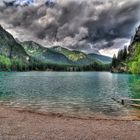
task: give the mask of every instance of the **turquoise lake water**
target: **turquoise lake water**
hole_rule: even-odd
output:
[[[8,72],[0,72],[0,101],[12,107],[28,107],[33,108],[40,111],[55,113],[61,113],[73,115],[78,115],[95,116],[100,114],[110,116],[124,116],[129,114],[129,108],[121,105],[112,99],[112,97],[119,98],[123,97],[136,98],[140,97],[140,77],[132,75],[126,74],[112,74],[108,72]]]

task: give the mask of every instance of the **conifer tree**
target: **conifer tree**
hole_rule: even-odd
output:
[[[112,61],[112,67],[117,67],[118,63],[118,61],[116,55],[114,54]]]

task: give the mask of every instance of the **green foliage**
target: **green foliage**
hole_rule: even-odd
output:
[[[24,71],[28,69],[28,64],[23,62],[22,60],[15,58],[17,59],[12,58],[14,59],[7,58],[9,57],[2,55],[0,55],[0,70],[3,71]]]
[[[123,50],[119,50],[118,54],[117,59],[119,62],[123,61]]]
[[[117,67],[118,63],[118,60],[115,54],[114,55],[112,61],[112,67],[115,67],[113,68]]]
[[[128,52],[127,53],[127,49],[125,46],[124,49],[119,51],[117,59],[119,63],[117,65],[115,70],[119,72],[120,70],[124,70],[122,71],[127,72],[135,74],[140,74],[140,27],[139,25],[138,29],[137,29],[135,34],[134,37],[131,38],[131,42],[128,48]],[[112,64],[113,67],[114,62],[114,58]]]
[[[3,71],[30,71],[34,70],[47,71],[106,71],[110,70],[110,64],[106,64],[106,65],[101,63],[95,62],[93,64],[81,66],[75,65],[56,64],[48,63],[37,60],[32,58],[28,64],[23,62],[22,60],[18,59],[11,59],[6,56],[2,55],[0,55],[0,70]]]
[[[125,47],[118,52],[117,60],[120,62],[125,61],[127,57],[128,53],[126,45]]]
[[[113,59],[107,56],[100,55],[100,54],[91,53],[87,55],[89,56],[88,57],[96,61],[103,62],[101,63],[107,64],[111,63],[112,60]]]
[[[1,55],[0,56],[0,70],[10,70],[12,64],[10,59],[5,56]]]
[[[140,42],[138,42],[134,45],[136,45],[135,48],[136,48],[133,56],[129,62],[128,60],[128,65],[130,72],[137,74],[140,74]]]
[[[42,62],[38,60],[32,59],[32,60],[29,65],[29,70],[34,70],[49,71],[106,71],[110,70],[110,64],[105,64],[107,65],[100,63],[96,62],[92,64],[88,65],[80,66],[76,65],[60,64],[55,63],[57,64],[47,63],[43,61],[44,62]]]
[[[128,54],[127,48],[125,45],[124,49],[119,50],[117,58],[115,54],[113,57],[112,62],[112,67],[115,68],[123,64],[124,64],[125,60],[126,61]]]
[[[36,59],[37,60],[38,60],[49,63],[56,63],[56,62],[60,64],[66,64],[70,63],[70,62],[67,57],[66,57],[62,54],[50,48],[46,48],[42,46],[41,45],[31,41],[27,41],[29,42],[23,42],[22,45],[25,50],[29,56]]]
[[[140,68],[138,62],[134,61],[133,61],[130,66],[130,71],[133,73],[137,73],[135,74],[140,73]]]
[[[76,51],[72,51],[58,46],[53,48],[46,48],[34,42],[30,41],[21,43],[16,41],[13,36],[6,31],[0,26],[0,70],[3,71],[18,71],[39,70],[44,70],[65,71],[86,71],[91,70],[89,71],[96,70],[109,70],[109,66],[102,63],[99,60],[89,57],[89,55],[82,52]]]
[[[123,60],[126,60],[127,59],[128,51],[126,46],[125,45],[123,52]]]
[[[66,56],[69,60],[73,61],[77,61],[83,59],[87,57],[86,54],[83,53],[78,51],[72,51],[65,48],[59,47],[61,46],[58,46],[51,48],[61,53]]]

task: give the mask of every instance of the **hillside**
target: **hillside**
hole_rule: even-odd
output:
[[[106,62],[106,60],[103,61],[104,58],[107,58],[103,56],[98,56],[98,58],[97,59],[97,55],[92,55],[92,56],[79,51],[71,50],[57,46],[49,48],[44,47],[37,43],[32,41],[20,42],[19,41],[14,39],[14,37],[0,26],[0,70],[21,70],[19,71],[27,70],[51,70],[76,71],[85,71],[91,70],[89,71],[96,70],[108,70],[110,66]]]
[[[78,65],[89,65],[94,63],[95,62],[101,63],[101,62],[94,58],[90,58],[89,55],[79,51],[74,50],[70,50],[59,46],[54,46],[56,47],[52,47],[51,49],[56,51],[62,54],[66,57],[71,61],[72,61],[73,64]]]
[[[10,34],[6,31],[0,26],[0,54],[4,55],[10,58],[15,58],[13,59],[17,58],[20,59],[24,61],[28,60],[29,58],[23,47],[18,43],[16,41],[11,34]]]
[[[139,26],[134,37],[132,44],[130,45],[128,49],[130,53],[129,52],[128,59],[129,59],[128,64],[129,71],[131,71],[133,73],[139,73],[140,75],[140,26]]]
[[[87,55],[91,56],[89,57],[95,59],[103,63],[107,64],[112,62],[112,58],[110,57],[105,56],[98,54],[92,53]]]
[[[22,67],[24,64],[24,68],[29,62],[30,57],[27,54],[23,47],[18,43],[16,41],[11,34],[10,34],[6,31],[0,26],[0,69],[5,69],[7,70],[11,68],[14,69],[16,69],[16,67]]]
[[[93,56],[86,54],[85,53],[73,50],[70,50],[59,46],[55,46],[50,48],[46,48],[32,41],[26,41],[21,43],[23,47],[29,56],[30,56],[36,59],[37,60],[51,64],[59,64],[72,65],[76,66],[75,65],[81,66],[82,65],[89,65],[95,63],[95,62],[100,63],[105,63],[105,64],[110,62],[111,64],[111,59],[112,58],[108,59],[109,58],[101,55],[96,55],[94,54]],[[105,59],[104,61],[102,60]]]
[[[47,48],[44,47],[39,44],[36,43],[32,41],[28,41],[21,43],[21,44],[29,56],[33,57],[34,58],[43,62],[54,64],[71,64],[71,61],[70,61],[62,54],[58,52],[57,52],[54,50]]]
[[[130,45],[129,45],[128,49],[124,48],[122,51],[121,49],[118,55],[117,58],[113,58],[112,65],[112,72],[122,72],[133,73],[140,74],[140,27],[139,25],[138,29],[137,29],[135,34],[131,41]]]

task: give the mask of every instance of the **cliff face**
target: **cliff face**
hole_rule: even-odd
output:
[[[125,59],[120,61],[118,56],[118,58],[116,58],[115,62],[116,60],[116,64],[115,68],[113,65],[112,68],[112,72],[120,72],[135,73],[140,74],[140,25],[137,29],[135,34],[131,41],[130,46],[129,44],[127,55]],[[121,51],[124,52],[124,50]]]
[[[136,51],[137,43],[139,43],[140,41],[140,25],[136,31],[134,38],[132,38],[132,41],[129,47],[128,46],[129,55],[128,53],[128,58],[131,59],[131,57],[135,56],[134,55],[135,49]]]

